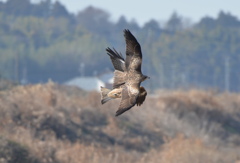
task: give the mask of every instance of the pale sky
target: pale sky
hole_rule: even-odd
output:
[[[76,13],[90,5],[106,10],[111,16],[111,20],[116,21],[122,14],[126,17],[128,21],[134,19],[141,25],[142,25],[152,19],[159,21],[166,21],[175,10],[179,15],[184,17],[189,18],[194,22],[199,21],[202,17],[206,16],[210,16],[216,18],[220,10],[222,10],[226,12],[230,12],[231,14],[240,18],[240,0],[197,0],[199,1],[191,0],[131,0],[121,0],[117,1],[109,0],[58,0],[66,6],[69,11]]]
[[[202,17],[206,16],[210,16],[216,18],[218,14],[221,10],[226,12],[230,12],[232,15],[237,16],[240,20],[240,0],[197,0],[199,1],[191,0],[120,0],[116,1],[110,0],[57,0],[66,6],[69,11],[75,13],[82,10],[90,5],[98,8],[103,9],[111,15],[110,19],[113,21],[117,21],[120,16],[124,15],[128,21],[134,20],[133,19],[141,25],[142,25],[152,19],[155,19],[156,21],[163,22],[169,19],[170,15],[175,11],[181,16],[188,18],[192,20],[192,22],[198,22]],[[38,2],[42,0],[30,0]],[[0,0],[1,1],[7,1],[5,0]],[[57,1],[53,0],[51,1]]]

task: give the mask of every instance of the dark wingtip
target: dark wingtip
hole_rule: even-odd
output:
[[[102,99],[101,102],[102,105],[105,103]]]
[[[129,29],[125,29],[123,30],[124,34],[125,35],[129,33],[131,33]]]
[[[122,115],[120,113],[116,112],[115,117],[120,116],[118,115]]]
[[[119,60],[125,61],[120,51],[119,54],[115,48],[110,49],[112,48],[107,47],[106,50],[108,55],[112,58],[121,59]]]
[[[101,104],[105,104],[107,102],[111,100],[111,99],[112,98],[108,97],[106,98],[105,98],[101,100]]]
[[[114,51],[110,48],[108,47],[106,48],[107,54],[111,56],[113,52]],[[113,47],[113,49],[114,49],[114,48]]]
[[[104,102],[102,99],[101,102],[102,105],[105,103],[107,102]]]
[[[124,113],[126,111],[118,110],[117,110],[115,115],[116,117]]]
[[[108,47],[106,48],[107,54],[111,57],[113,57],[113,53],[114,53],[112,49]]]
[[[137,39],[135,37],[130,31],[131,30],[125,29],[124,32],[124,36],[126,40],[131,40],[136,42],[137,43],[138,43]]]
[[[107,47],[105,50],[108,52],[111,51],[111,48]]]

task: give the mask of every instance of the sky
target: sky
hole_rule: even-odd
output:
[[[199,1],[191,0],[141,0],[143,1],[137,0],[121,0],[117,1],[109,0],[57,0],[66,6],[69,11],[76,13],[81,10],[91,5],[91,6],[103,9],[111,15],[110,20],[114,21],[118,20],[120,16],[124,15],[128,21],[135,20],[138,24],[142,25],[152,19],[157,20],[155,21],[163,22],[169,19],[173,12],[177,12],[181,16],[185,18],[189,18],[192,23],[197,22],[204,16],[210,16],[216,18],[218,14],[221,10],[226,12],[230,12],[231,14],[240,18],[240,0],[197,0]],[[36,0],[34,1],[40,1]]]

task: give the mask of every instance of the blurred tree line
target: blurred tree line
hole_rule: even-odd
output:
[[[160,26],[156,20],[150,20],[141,27],[134,21],[128,22],[124,16],[120,17],[116,23],[110,21],[110,14],[103,10],[91,6],[81,11],[77,14],[71,14],[59,1],[53,2],[50,0],[43,0],[37,3],[33,3],[29,0],[9,0],[0,4],[0,77],[18,81],[34,83],[39,82],[45,82],[50,78],[55,81],[61,83],[80,74],[81,65],[85,64],[84,75],[91,76],[96,73],[100,74],[112,68],[110,61],[105,51],[105,47],[114,47],[118,50],[124,53],[125,49],[125,44],[122,31],[126,28],[130,29],[141,43],[144,58],[143,63],[143,72],[151,77],[148,87],[152,89],[159,88],[186,88],[190,87],[205,88],[216,88],[220,90],[240,91],[240,21],[234,16],[229,13],[220,12],[217,18],[206,17],[202,18],[199,22],[191,25],[188,21],[174,12],[164,25]]]

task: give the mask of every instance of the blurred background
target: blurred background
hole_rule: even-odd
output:
[[[236,0],[221,2],[216,0],[196,2],[188,0],[175,1],[171,0],[166,2],[150,0],[145,2],[129,1],[91,0],[87,1],[67,0],[0,0],[0,163],[68,163],[91,162],[96,163],[105,162],[113,163],[120,162],[131,163],[136,162],[187,163],[216,162],[237,163],[240,159],[240,20],[240,2]],[[111,87],[114,68],[105,50],[107,47],[114,48],[125,56],[125,43],[123,33],[123,29],[130,29],[141,45],[143,56],[142,72],[152,78],[142,83],[148,92],[147,99],[141,107],[135,107],[119,117],[114,117],[120,100],[111,101],[101,106],[99,90],[100,86]]]
[[[107,0],[99,2],[91,1],[87,2],[38,0],[33,1],[27,0],[9,0],[0,2],[0,30],[1,34],[0,43],[0,79],[8,79],[22,84],[31,83],[43,83],[50,79],[58,83],[65,83],[77,77],[98,77],[113,71],[113,67],[105,51],[106,47],[113,47],[125,54],[125,44],[122,30],[126,28],[131,30],[141,44],[144,58],[143,63],[143,72],[153,79],[145,83],[147,88],[151,91],[162,88],[173,89],[191,87],[205,89],[211,88],[223,91],[231,91],[236,92],[240,91],[240,56],[239,33],[240,22],[238,17],[240,13],[233,1],[225,2],[205,2],[191,3],[186,0],[180,3],[172,2],[156,3],[152,1],[138,3],[124,1],[113,3]]]

